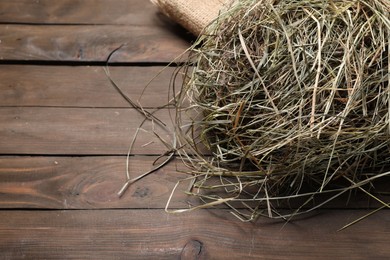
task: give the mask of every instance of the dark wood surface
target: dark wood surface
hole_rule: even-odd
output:
[[[109,82],[104,70],[109,54],[120,47],[111,57],[110,75],[129,97],[139,102],[150,111],[167,103],[170,79],[175,67],[164,67],[180,55],[190,44],[191,36],[178,26],[164,18],[148,0],[63,0],[17,1],[5,0],[0,3],[0,259],[278,259],[390,259],[390,210],[382,210],[345,230],[337,232],[339,228],[372,211],[375,207],[363,193],[354,198],[355,202],[345,205],[345,198],[330,204],[325,208],[288,223],[261,218],[254,223],[243,223],[230,214],[224,207],[181,214],[167,214],[164,210],[168,198],[177,181],[185,177],[180,160],[176,159],[166,166],[132,185],[121,199],[116,194],[125,182],[126,154],[132,138],[144,118],[126,102]],[[130,157],[130,175],[134,177],[152,168],[152,161],[166,149],[151,131],[155,131],[168,140],[171,134],[148,122],[143,125]],[[171,208],[184,208],[192,199],[180,191],[175,193]],[[155,114],[172,129],[171,108],[163,108]],[[148,81],[155,77],[147,88]]]
[[[20,211],[0,211],[0,233],[0,250],[4,258],[13,259],[19,258],[40,259],[56,258],[61,259],[389,259],[388,241],[383,226],[389,220],[387,212],[380,212],[362,223],[343,232],[334,231],[349,221],[362,211],[344,210],[334,210],[320,211],[314,216],[285,225],[281,223],[275,223],[263,219],[255,224],[242,224],[222,210],[207,210],[178,215],[169,215],[159,209],[107,210]]]
[[[0,107],[60,107],[105,108],[129,108],[129,105],[108,82],[103,66],[54,66],[20,65],[0,65],[0,76],[1,80],[0,97]],[[134,65],[134,66],[109,67],[109,71],[112,78],[121,88],[125,93],[135,101],[139,101],[144,108],[152,108],[165,105],[168,101],[167,90],[167,85],[160,82],[169,82],[172,74],[175,68],[170,67],[166,68],[162,66],[148,66],[142,67]],[[149,86],[146,86],[150,80]]]

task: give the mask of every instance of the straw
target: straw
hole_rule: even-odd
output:
[[[325,202],[357,187],[368,185],[379,176],[383,179],[389,175],[390,155],[390,67],[389,63],[390,27],[390,2],[386,0],[305,0],[301,1],[287,0],[243,0],[234,5],[211,24],[207,35],[202,35],[192,50],[182,90],[176,97],[176,132],[178,139],[179,154],[193,176],[194,186],[198,191],[190,193],[200,198],[211,206],[217,202],[226,201],[242,219],[251,220],[260,215],[285,218],[298,213],[295,209],[287,215],[277,211],[278,203],[300,197],[299,211],[310,204],[319,194],[329,194]]]

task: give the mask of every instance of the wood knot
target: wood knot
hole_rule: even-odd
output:
[[[201,259],[201,258],[203,254],[203,248],[204,246],[202,242],[198,240],[193,239],[186,243],[186,244],[183,249],[181,254],[181,258],[182,260],[193,259]]]
[[[143,198],[144,198],[151,195],[149,194],[151,193],[149,188],[147,187],[137,187],[135,191],[132,195],[132,197]]]

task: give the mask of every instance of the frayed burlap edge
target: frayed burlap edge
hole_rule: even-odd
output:
[[[233,0],[151,0],[154,4],[158,6],[163,13],[181,25],[196,36],[200,35],[203,31],[211,22],[217,18],[220,12],[228,8]]]

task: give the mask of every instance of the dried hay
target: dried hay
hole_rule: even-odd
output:
[[[233,213],[243,220],[251,220],[261,215],[277,218],[287,218],[300,212],[307,212],[350,190],[358,188],[368,192],[366,184],[370,184],[373,180],[389,175],[390,155],[390,2],[386,0],[279,0],[242,0],[236,4],[209,27],[208,32],[200,37],[196,47],[192,48],[191,61],[185,69],[186,78],[182,89],[176,99],[177,112],[176,117],[179,153],[191,172],[191,194],[202,199],[205,205],[170,212],[180,212],[224,203],[231,206]],[[284,213],[277,211],[278,202],[301,198],[299,209]],[[327,194],[326,199],[318,205],[304,209],[305,205],[319,194]],[[381,201],[385,208],[389,206]],[[207,152],[201,149],[206,146]]]

